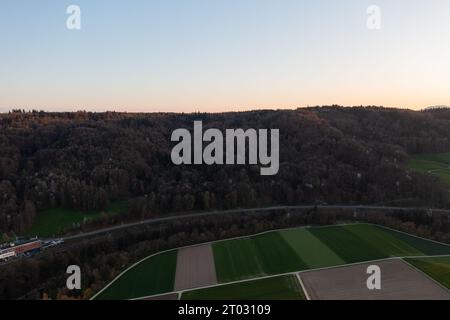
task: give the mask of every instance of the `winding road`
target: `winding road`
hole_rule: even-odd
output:
[[[308,209],[345,209],[362,211],[367,210],[392,211],[392,210],[403,211],[424,210],[430,213],[440,213],[450,215],[450,209],[435,209],[419,207],[402,207],[388,206],[366,205],[299,205],[297,206],[275,206],[255,208],[224,210],[215,210],[211,211],[178,213],[177,215],[172,215],[164,217],[148,219],[136,222],[126,223],[82,233],[67,236],[58,238],[54,238],[40,239],[44,241],[50,241],[60,239],[73,244],[74,242],[98,235],[105,234],[111,232],[148,224],[153,224],[167,221],[180,220],[199,217],[219,215],[229,214],[265,212],[270,211],[285,210]],[[19,261],[22,259],[14,259],[0,263],[1,266]],[[65,245],[55,247],[55,249],[64,251],[68,248],[69,244],[63,244]]]
[[[416,207],[399,207],[385,206],[363,205],[301,205],[297,206],[277,206],[257,208],[238,209],[217,211],[210,211],[173,215],[165,217],[148,219],[136,222],[123,224],[74,235],[63,237],[64,241],[78,240],[84,238],[110,232],[134,227],[146,224],[151,224],[174,220],[179,220],[200,217],[217,215],[243,213],[262,212],[281,210],[313,209],[315,208],[320,209],[342,209],[365,210],[373,210],[388,211],[397,210],[402,211],[425,210],[431,213],[439,213],[450,214],[450,209],[436,209]]]

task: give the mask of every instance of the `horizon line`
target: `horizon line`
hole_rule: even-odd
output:
[[[38,108],[13,108],[4,111],[0,111],[0,114],[5,115],[15,113],[40,113],[42,112],[50,114],[80,113],[101,114],[113,113],[124,114],[216,114],[239,113],[243,113],[263,111],[270,111],[274,112],[281,111],[294,111],[302,109],[333,108],[372,108],[387,109],[408,111],[419,112],[429,110],[450,109],[450,106],[443,105],[423,107],[418,109],[415,109],[407,107],[401,107],[377,105],[346,105],[332,104],[330,105],[311,105],[298,107],[284,108],[251,108],[239,110],[208,111],[192,110],[194,111],[160,111],[156,110],[152,111],[134,111],[107,109],[99,111],[86,109],[60,110],[49,110]]]

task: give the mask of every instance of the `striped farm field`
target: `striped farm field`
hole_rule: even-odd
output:
[[[398,257],[407,258],[450,255],[450,246],[410,235],[387,228],[369,224],[349,224],[332,226],[299,228],[273,231],[251,236],[214,242],[200,250],[199,246],[176,249],[149,257],[126,271],[96,296],[95,299],[131,299],[174,292],[183,293],[201,288],[201,295],[211,293],[212,297],[216,297],[216,292],[225,292],[224,299],[229,296],[227,289],[220,284],[243,281],[265,277],[290,274],[295,272]],[[448,277],[438,263],[434,262],[434,267],[430,266],[425,271],[426,263],[419,260],[410,263],[420,264],[426,273],[438,272],[442,278]],[[203,269],[208,270],[208,277],[201,273]],[[188,298],[198,296],[193,293],[186,296]],[[271,296],[265,290],[265,295]]]
[[[225,298],[231,300],[305,300],[305,296],[299,282],[296,277],[292,275],[283,276],[236,283],[185,292],[180,299],[185,300],[220,300]]]
[[[278,231],[248,238],[232,240],[215,243],[213,246],[216,264],[216,270],[219,282],[229,282],[261,276],[282,273],[304,269],[306,265],[290,246],[288,246]]]
[[[304,229],[297,229],[282,231],[280,233],[287,244],[293,248],[297,256],[301,257],[302,261],[306,264],[306,269],[315,268],[319,268],[331,266],[335,266],[345,264],[345,261],[340,257],[307,229],[303,228]]]
[[[314,228],[310,229],[311,233],[322,242],[343,260],[347,263],[351,263],[381,259],[386,257],[388,255],[382,252],[375,247],[370,245],[366,237],[361,237],[354,232],[362,226],[352,226],[351,229],[344,227]]]
[[[413,247],[420,251],[424,255],[430,256],[437,255],[449,255],[449,246],[444,244],[437,243],[432,241],[426,241],[421,238],[415,237],[414,236],[389,229],[382,228],[382,230],[393,235],[400,240],[409,244]],[[377,227],[380,228],[382,227]]]
[[[220,282],[229,282],[244,279],[255,276],[263,276],[264,274],[263,268],[258,255],[254,255],[257,250],[254,241],[250,238],[242,238],[213,244],[214,257],[216,264],[216,273]]]

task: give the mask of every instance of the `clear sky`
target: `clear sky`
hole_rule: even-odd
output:
[[[420,108],[432,105],[450,105],[450,0],[162,0],[0,0],[0,112],[14,108],[58,110],[184,111],[223,111],[265,108],[292,108],[310,105],[336,104],[347,105],[379,105],[414,108]],[[81,30],[71,31],[66,28],[66,9],[71,3],[81,7]],[[381,8],[381,30],[369,30],[366,25],[368,6],[373,4]]]

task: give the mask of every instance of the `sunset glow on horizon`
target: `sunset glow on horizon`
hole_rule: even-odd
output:
[[[260,109],[278,109],[337,104],[346,106],[367,105],[417,109],[435,105],[450,105],[450,2],[446,0],[374,0],[309,1],[305,0],[182,0],[120,1],[92,0],[52,1],[3,0],[0,7],[0,112],[6,112],[14,108],[53,111],[74,111],[78,110],[101,111],[111,110],[134,112],[215,112]],[[66,26],[66,7],[76,3],[81,9],[81,30],[68,30]],[[367,7],[374,4],[381,9],[380,30],[369,30]]]

